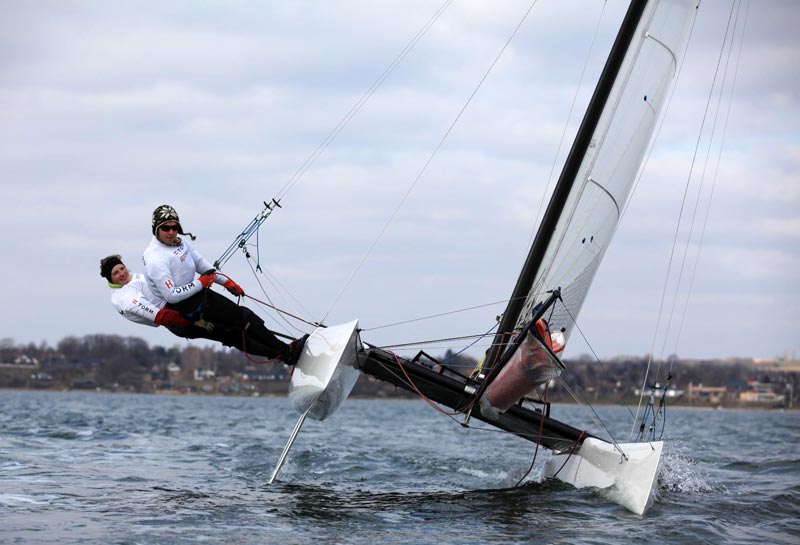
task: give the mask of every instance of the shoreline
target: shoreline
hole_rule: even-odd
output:
[[[154,391],[150,392],[117,390],[97,388],[98,389],[90,389],[22,388],[0,387],[0,392],[32,392],[65,393],[104,394],[148,395],[165,396],[210,397],[245,398],[288,398],[288,393],[272,392],[250,394],[242,393],[227,393],[195,391],[191,392],[171,390]],[[788,407],[770,407],[754,404],[704,404],[670,403],[666,408],[671,409],[731,410],[741,410],[791,412],[800,411],[800,406]],[[413,402],[421,401],[419,397],[407,395],[390,395],[382,391],[383,395],[367,395],[361,394],[351,395],[346,399],[406,401]],[[622,403],[598,402],[591,405],[597,407],[626,407]],[[560,400],[552,403],[555,405],[574,406],[580,405],[572,400]]]

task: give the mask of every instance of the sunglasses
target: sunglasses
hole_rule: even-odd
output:
[[[165,232],[174,231],[178,231],[179,227],[176,223],[175,225],[163,225],[159,226],[158,230]]]

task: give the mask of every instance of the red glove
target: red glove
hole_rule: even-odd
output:
[[[155,322],[157,325],[170,326],[183,327],[191,325],[190,321],[182,316],[179,312],[171,309],[164,308],[158,312],[155,318]]]
[[[211,272],[203,275],[199,277],[199,281],[203,287],[203,288],[207,288],[211,286],[214,282],[215,277],[215,273]]]
[[[236,283],[232,280],[228,278],[223,285],[230,293],[234,295],[239,297],[244,296],[244,292],[242,288]]]

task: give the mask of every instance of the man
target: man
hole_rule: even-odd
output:
[[[166,307],[166,301],[152,293],[142,274],[131,274],[119,255],[112,255],[100,260],[100,273],[107,281],[112,290],[111,299],[112,304],[121,315],[132,322],[155,327],[164,326],[175,335],[186,338],[206,338],[257,356],[271,357],[274,351],[255,340],[243,338],[240,332],[235,332],[215,327],[211,323],[200,320],[193,322],[183,317],[175,310]]]
[[[166,301],[166,308],[178,311],[182,316],[190,321],[203,320],[256,341],[269,350],[268,357],[280,359],[289,365],[294,365],[301,354],[305,338],[296,341],[289,345],[281,341],[264,325],[264,321],[248,308],[237,304],[209,288],[213,283],[220,284],[237,297],[244,297],[244,291],[239,285],[225,275],[215,272],[211,265],[193,246],[189,239],[195,239],[190,233],[184,233],[177,213],[173,207],[165,204],[158,207],[153,212],[151,225],[153,237],[143,255],[146,282],[151,291]]]

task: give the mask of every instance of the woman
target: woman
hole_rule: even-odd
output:
[[[105,277],[112,291],[111,303],[122,316],[133,322],[156,327],[160,325],[164,326],[175,335],[186,338],[204,338],[220,342],[224,345],[231,346],[254,355],[269,357],[275,352],[254,339],[243,339],[241,332],[235,332],[216,327],[211,323],[200,320],[193,322],[184,317],[177,311],[166,307],[166,301],[154,294],[150,289],[142,274],[131,274],[119,255],[112,255],[100,260],[101,277]]]
[[[190,233],[184,233],[177,212],[170,205],[161,205],[153,211],[152,228],[153,238],[144,253],[145,278],[151,290],[165,300],[168,308],[178,311],[184,317],[191,321],[202,319],[224,329],[244,334],[247,339],[254,339],[271,351],[269,357],[280,359],[289,365],[294,365],[299,357],[304,343],[304,338],[289,345],[279,340],[271,331],[266,328],[262,319],[249,309],[236,303],[209,289],[213,283],[221,284],[231,293],[239,297],[244,295],[242,288],[230,278],[215,272],[210,263],[195,250],[189,239],[195,239]]]

